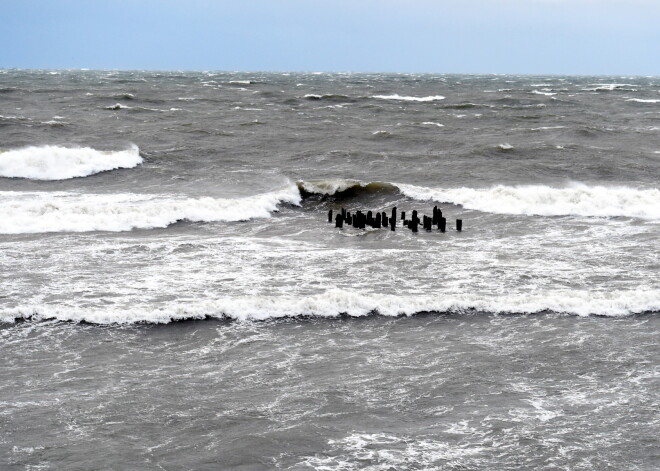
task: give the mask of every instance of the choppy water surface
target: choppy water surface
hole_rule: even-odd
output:
[[[651,469],[658,468],[658,312],[660,308],[660,82],[655,77],[571,77],[0,70],[0,348],[6,361],[0,372],[0,460],[11,469],[179,468],[312,469]],[[443,210],[450,230],[413,233],[398,223],[396,230],[336,228],[327,222],[328,210],[430,212],[435,204]],[[463,232],[453,230],[456,218],[463,219]]]

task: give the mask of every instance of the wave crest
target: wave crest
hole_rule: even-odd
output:
[[[305,297],[295,296],[250,296],[228,297],[183,303],[174,303],[157,309],[132,305],[130,309],[108,308],[79,308],[68,306],[38,305],[21,306],[0,311],[0,322],[13,322],[17,319],[45,320],[50,319],[78,322],[82,321],[100,324],[165,323],[175,321],[211,318],[225,318],[242,321],[300,317],[321,317],[332,318],[344,315],[360,317],[376,314],[387,316],[407,316],[428,312],[461,314],[475,311],[496,314],[532,314],[548,312],[582,316],[597,315],[615,317],[660,311],[660,290],[640,289],[630,291],[596,292],[581,290],[562,290],[531,294],[479,294],[447,296],[429,295],[404,295],[365,294],[333,289],[325,293]]]
[[[444,100],[446,97],[438,95],[434,96],[419,97],[409,96],[403,96],[396,94],[391,95],[374,95],[373,98],[387,100],[409,101],[420,102],[431,102],[435,101]]]
[[[300,181],[296,183],[302,196],[306,197],[314,194],[326,196],[344,196],[348,197],[357,196],[360,194],[380,192],[386,192],[393,193],[398,191],[397,185],[386,182],[363,182],[358,180],[344,179],[325,179],[323,180]]]
[[[132,145],[130,149],[122,151],[99,151],[88,147],[78,148],[71,148],[56,146],[29,147],[0,153],[0,176],[14,178],[14,177],[41,180],[58,180],[89,176],[96,173],[121,168],[132,168],[144,162],[137,146]]]
[[[119,232],[140,229],[163,228],[176,222],[184,220],[193,222],[242,221],[257,218],[267,218],[281,203],[300,204],[300,195],[296,186],[292,185],[282,190],[243,198],[231,199],[205,197],[199,198],[188,198],[164,195],[119,194],[84,194],[61,192],[0,192],[0,206],[4,215],[0,220],[0,234],[59,232],[75,232],[106,231]]]
[[[564,216],[568,215],[594,217],[633,217],[652,220],[660,219],[660,189],[638,189],[626,187],[589,186],[582,184],[574,184],[565,188],[556,188],[543,185],[513,186],[498,185],[487,189],[461,188],[447,189],[437,189],[401,184],[397,186],[405,195],[418,200],[432,200],[440,202],[459,204],[468,209],[501,214],[553,216]]]

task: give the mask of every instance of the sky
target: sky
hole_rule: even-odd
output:
[[[595,75],[660,75],[660,0],[284,0],[0,0],[0,68],[48,68],[288,71],[568,74]]]

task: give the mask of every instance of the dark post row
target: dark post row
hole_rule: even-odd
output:
[[[375,212],[375,218],[373,212],[369,211],[365,214],[358,210],[354,215],[342,208],[340,214],[335,215],[335,227],[342,228],[344,222],[349,225],[355,228],[365,229],[367,225],[374,228],[390,227],[391,231],[395,231],[397,218],[397,208],[393,207],[390,217],[387,216],[386,212]],[[418,232],[418,228],[420,224],[424,230],[431,231],[435,225],[442,232],[446,232],[446,219],[440,209],[436,205],[433,209],[433,217],[423,215],[421,220],[416,209],[412,211],[412,216],[410,220],[406,219],[404,210],[400,217],[404,227],[408,227],[413,232]],[[456,219],[456,231],[462,231],[462,219]],[[333,220],[333,210],[329,210],[328,215],[328,221],[330,224]]]

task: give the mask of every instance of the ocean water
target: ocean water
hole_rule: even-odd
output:
[[[0,433],[1,469],[289,469],[293,470],[488,469],[657,469],[660,465],[660,347],[660,80],[656,77],[586,77],[552,76],[0,70]],[[411,231],[397,219],[396,231],[328,224],[328,211],[418,212],[429,216],[436,205],[447,219],[447,231]]]

